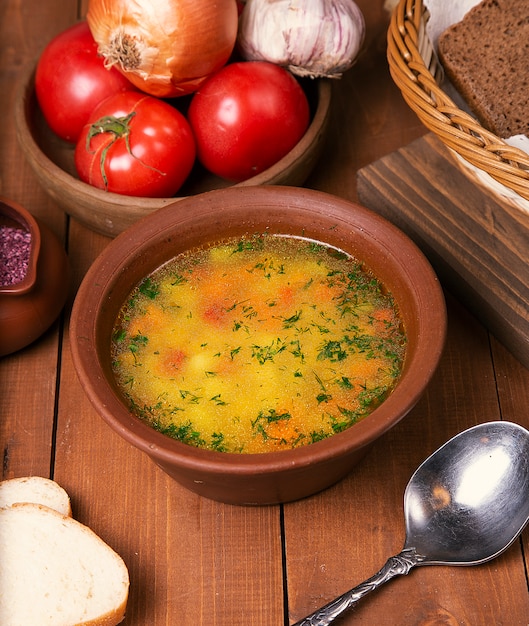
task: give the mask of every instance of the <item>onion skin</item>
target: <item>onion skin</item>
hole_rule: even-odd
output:
[[[237,0],[120,0],[89,0],[87,18],[89,27],[107,66],[115,66],[140,90],[157,97],[177,97],[195,92],[208,76],[219,69],[228,61],[235,46],[238,24]]]

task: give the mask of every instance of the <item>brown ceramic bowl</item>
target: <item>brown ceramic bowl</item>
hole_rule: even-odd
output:
[[[110,427],[132,444],[149,455],[154,462],[185,487],[206,497],[233,504],[263,504],[290,501],[316,493],[344,477],[364,455],[373,443],[406,415],[422,395],[436,368],[444,345],[446,321],[444,297],[436,276],[422,253],[401,231],[376,214],[360,206],[322,192],[290,187],[265,186],[252,188],[237,187],[209,192],[182,200],[143,219],[111,242],[89,270],[78,292],[73,309],[70,329],[73,360],[80,380],[91,402]],[[210,451],[189,446],[157,432],[129,411],[116,386],[111,367],[110,346],[112,329],[119,310],[132,288],[153,270],[182,251],[227,237],[266,232],[308,237],[337,247],[363,261],[392,293],[400,310],[407,335],[407,353],[401,378],[391,395],[371,414],[347,430],[322,441],[291,450],[258,454],[238,454]]]
[[[331,83],[327,80],[306,80],[302,83],[311,107],[311,123],[304,136],[287,155],[271,167],[258,175],[235,185],[213,175],[197,164],[190,176],[179,191],[178,197],[166,198],[147,198],[126,196],[103,191],[79,180],[75,170],[73,155],[73,145],[59,139],[50,129],[44,120],[36,99],[34,83],[34,68],[30,68],[21,79],[15,102],[15,123],[18,140],[27,160],[43,188],[65,212],[89,228],[104,235],[113,237],[144,216],[183,197],[211,190],[230,186],[243,187],[269,184],[276,185],[302,185],[315,165],[322,149],[329,121],[331,98]]]
[[[17,203],[5,198],[0,198],[0,226],[29,234],[30,248],[27,268],[20,281],[7,283],[0,282],[0,357],[13,353],[29,345],[42,335],[58,317],[66,301],[69,285],[69,263],[63,246],[55,234],[39,221],[26,209]],[[4,248],[2,256],[9,254],[9,250]]]

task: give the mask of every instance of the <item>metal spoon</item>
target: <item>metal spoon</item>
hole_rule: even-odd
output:
[[[378,573],[298,622],[293,626],[327,626],[367,594],[398,575],[406,575],[415,565],[476,565],[495,558],[513,543],[529,520],[529,431],[513,422],[496,421],[478,425],[460,433],[448,441],[422,463],[410,479],[404,494],[404,508],[406,527],[406,538],[403,550],[389,559]]]

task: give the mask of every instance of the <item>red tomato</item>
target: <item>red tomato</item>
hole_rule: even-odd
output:
[[[252,62],[238,62],[227,65],[207,80],[194,95],[187,114],[197,140],[197,155],[204,167],[219,176],[232,181],[242,181],[263,171],[283,157],[296,145],[307,129],[310,116],[307,98],[299,83],[287,70],[267,62],[256,61]]]
[[[88,117],[97,104],[116,92],[135,89],[128,80],[116,68],[108,69],[104,67],[103,58],[97,54],[97,47],[86,22],[80,22],[60,33],[47,45],[39,59],[36,70],[35,83],[36,95],[45,119],[52,130],[63,139],[72,142],[76,141]]]
[[[130,91],[111,96],[96,107],[82,131],[75,149],[75,163],[80,179],[101,189],[121,194],[148,197],[171,197],[178,191],[192,169],[196,154],[195,143],[191,128],[185,117],[176,109],[166,102],[140,92]]]

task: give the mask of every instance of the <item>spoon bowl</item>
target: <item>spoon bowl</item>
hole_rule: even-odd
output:
[[[453,437],[423,462],[411,477],[404,494],[406,537],[403,550],[397,555],[390,557],[382,569],[373,576],[298,622],[293,626],[326,626],[355,604],[365,595],[396,576],[406,574],[416,565],[452,565],[465,566],[483,563],[496,557],[512,545],[529,520],[529,431],[517,424],[503,421],[495,421],[474,426]]]

